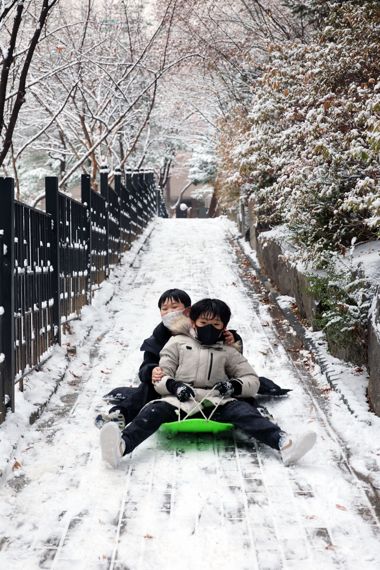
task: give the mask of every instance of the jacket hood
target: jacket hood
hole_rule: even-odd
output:
[[[170,326],[170,330],[172,335],[174,335],[183,334],[192,336],[191,331],[193,330],[191,324],[189,317],[188,317],[183,314],[181,314],[173,322]]]
[[[173,335],[181,334],[190,335],[190,331],[192,330],[190,319],[181,313],[170,326],[170,328],[165,326],[162,322],[157,325],[153,331],[153,334],[148,338],[144,340],[139,350],[155,353],[157,356],[163,347]]]
[[[217,342],[211,345],[202,345],[198,339],[197,334],[191,323],[190,318],[184,315],[180,315],[173,323],[170,328],[173,336],[179,335],[183,335],[188,336],[192,338],[202,346],[206,347],[206,348],[210,347],[219,348],[223,345],[223,339],[218,340]]]

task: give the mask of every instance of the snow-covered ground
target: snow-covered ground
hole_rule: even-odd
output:
[[[373,471],[376,485],[380,451],[380,419],[364,411],[362,389],[349,391],[352,400],[362,400],[359,414],[351,414],[339,395],[327,391],[323,376],[294,366],[274,328],[267,307],[241,283],[235,257],[226,238],[233,227],[225,220],[158,220],[141,253],[131,265],[131,251],[97,295],[92,306],[84,308],[82,320],[75,322],[65,342],[77,347],[68,361],[59,349],[42,372],[31,375],[25,395],[18,395],[17,412],[0,427],[0,452],[9,455],[10,441],[18,441],[11,464],[5,468],[0,494],[0,568],[74,570],[171,570],[176,568],[196,570],[360,569],[377,569],[380,558],[380,525],[367,495],[367,486],[355,473]],[[244,339],[244,352],[259,373],[274,379],[282,386],[294,389],[290,397],[266,403],[282,428],[294,433],[309,427],[318,433],[317,445],[297,466],[285,468],[276,451],[230,435],[184,435],[169,439],[160,432],[145,442],[115,470],[108,469],[100,460],[98,431],[93,424],[94,417],[103,406],[101,396],[114,387],[133,383],[142,355],[139,350],[142,339],[149,335],[159,319],[157,301],[162,291],[173,286],[187,290],[194,301],[206,296],[221,297],[232,307],[232,325]],[[62,383],[37,422],[29,427],[24,418],[32,405],[33,393],[41,390],[41,379],[56,375],[64,366],[68,366]]]

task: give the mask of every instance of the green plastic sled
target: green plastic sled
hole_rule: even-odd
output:
[[[186,420],[165,423],[161,425],[161,431],[174,434],[182,432],[195,433],[207,432],[214,433],[232,430],[234,426],[230,423],[217,422],[212,420],[208,420],[201,418],[191,418]]]

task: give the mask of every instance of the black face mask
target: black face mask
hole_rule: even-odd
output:
[[[211,345],[215,343],[222,338],[223,331],[215,328],[212,324],[201,327],[196,326],[197,338],[201,344],[206,345]]]

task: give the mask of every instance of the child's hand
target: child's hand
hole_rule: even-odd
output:
[[[235,340],[234,336],[232,332],[228,330],[226,330],[223,332],[224,338],[224,340],[227,345],[230,346],[233,344],[234,344]]]
[[[159,367],[155,367],[152,371],[152,382],[155,383],[160,381],[164,375],[163,369]]]
[[[177,397],[179,401],[184,402],[188,401],[192,397],[194,398],[195,394],[191,387],[183,382],[179,381],[169,378],[166,383],[166,386],[169,392]]]
[[[195,394],[191,387],[181,383],[178,384],[182,384],[181,386],[177,387],[176,392],[176,396],[180,402],[185,402],[189,400],[192,396],[194,398]]]
[[[214,390],[219,392],[220,395],[230,397],[228,396],[233,396],[235,392],[234,384],[230,381],[218,381],[213,387]]]

